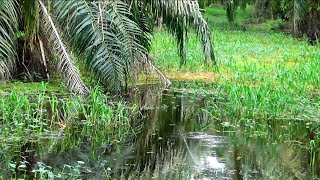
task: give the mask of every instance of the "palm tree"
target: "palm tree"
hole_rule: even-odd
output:
[[[227,0],[226,3],[226,8],[227,18],[229,22],[234,22],[234,21],[236,17],[236,12],[238,5],[238,0]]]
[[[283,9],[286,14],[287,17],[292,21],[292,25],[293,33],[296,36],[300,36],[303,34],[307,34],[310,39],[311,40],[315,40],[317,41],[320,37],[320,1],[316,0],[281,0]]]
[[[31,59],[36,59],[36,64],[41,64],[45,67],[47,76],[49,78],[48,72],[55,72],[46,64],[54,62],[58,63],[58,68],[65,83],[70,90],[77,93],[86,95],[89,91],[82,79],[76,64],[86,69],[89,74],[111,90],[119,91],[125,86],[128,79],[132,77],[132,73],[138,66],[150,64],[149,53],[154,19],[162,18],[168,29],[177,39],[181,58],[181,65],[186,64],[186,54],[187,32],[189,27],[195,28],[202,43],[207,65],[215,62],[212,44],[207,24],[199,10],[199,3],[195,0],[174,0],[170,1],[164,0],[67,0],[1,0],[0,5],[0,80],[10,79],[16,72],[18,67],[23,65],[27,55]]]
[[[293,34],[298,37],[300,28],[299,26],[305,14],[305,5],[306,5],[304,0],[283,0],[282,2],[282,6],[285,12],[287,17],[291,17],[293,26],[292,25],[293,30]]]

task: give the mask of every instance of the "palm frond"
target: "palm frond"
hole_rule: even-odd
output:
[[[59,65],[59,69],[61,72],[66,84],[70,90],[82,95],[88,95],[89,92],[87,88],[81,79],[80,75],[70,55],[67,50],[67,49],[60,36],[59,30],[57,28],[51,16],[48,12],[47,8],[44,3],[40,0],[39,1],[40,7],[42,12],[44,16],[43,19],[44,24],[43,22],[44,27],[43,30],[47,32],[46,33],[47,37],[53,48],[54,54],[59,56],[60,60]]]
[[[292,19],[293,23],[293,30],[295,35],[298,35],[299,31],[299,25],[303,18],[305,14],[306,10],[305,11],[306,4],[305,0],[284,0],[282,5],[284,10],[288,13],[286,15]]]
[[[304,0],[294,0],[293,4],[293,8],[294,24],[294,32],[297,34],[299,30],[299,24],[301,21],[303,17],[305,11],[304,10]]]
[[[140,3],[144,3],[146,11],[150,11],[155,15],[162,18],[164,22],[172,33],[177,37],[181,59],[181,65],[185,63],[186,55],[186,47],[187,35],[188,27],[190,26],[197,30],[197,33],[202,43],[203,49],[206,59],[206,63],[210,63],[212,61],[215,65],[215,58],[214,54],[213,45],[211,39],[210,31],[207,23],[200,11],[199,5],[196,0],[153,0],[140,0]],[[144,12],[149,13],[151,12]]]
[[[18,30],[19,20],[19,16],[20,10],[17,1],[13,0],[9,0],[11,1],[2,1],[0,4],[0,80],[3,79],[7,79],[10,77],[16,66],[17,54],[17,41],[16,34]]]
[[[97,78],[101,79],[110,88],[117,91],[121,89],[126,82],[126,78],[129,74],[128,72],[130,68],[133,68],[135,61],[138,61],[136,54],[145,54],[146,50],[140,43],[139,37],[144,36],[143,32],[134,21],[129,18],[133,16],[132,15],[127,4],[121,1],[101,1],[71,0],[67,1],[61,0],[56,0],[54,7],[54,11],[56,18],[60,25],[66,33],[66,37],[74,49],[85,62]]]
[[[182,17],[182,21],[179,21],[180,26],[182,26],[180,29],[184,27],[185,23],[187,23],[194,27],[197,31],[197,33],[201,40],[203,48],[203,51],[205,55],[206,59],[206,63],[210,63],[210,61],[214,61],[212,62],[215,63],[215,59],[213,45],[211,39],[211,34],[206,21],[201,14],[198,2],[195,0],[189,0],[179,1],[181,0],[172,1],[158,0],[162,5],[162,7],[165,7],[165,14],[169,15],[169,17],[173,17],[172,19],[170,18],[170,27],[174,28],[175,27],[174,23],[177,21],[176,17],[178,17],[178,21]]]
[[[37,0],[19,0],[19,4],[21,8],[21,14],[23,19],[24,29],[26,36],[31,43],[35,38],[37,31],[38,33],[39,19],[39,5]],[[32,42],[31,44],[30,42],[31,47],[33,46]]]
[[[143,31],[144,35],[139,37],[140,43],[142,45],[148,50],[146,51],[150,51],[151,47],[151,40],[153,28],[154,20],[152,16],[151,17],[150,12],[152,12],[151,7],[143,1],[138,1],[126,0],[130,7],[129,9],[133,15],[132,20],[136,22],[142,31]]]

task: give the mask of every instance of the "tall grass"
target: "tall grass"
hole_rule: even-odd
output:
[[[94,90],[88,99],[84,99],[74,95],[66,95],[60,96],[48,94],[46,88],[46,84],[42,84],[38,94],[26,94],[18,90],[14,90],[7,94],[1,96],[0,103],[0,122],[1,126],[0,131],[0,179],[13,178],[29,178],[34,176],[52,179],[49,176],[65,178],[72,175],[82,172],[91,168],[89,164],[93,160],[101,159],[101,155],[125,141],[128,136],[133,133],[131,122],[135,117],[136,113],[136,106],[129,106],[124,102],[118,101],[113,101],[107,96],[101,93],[99,89]],[[82,152],[87,156],[80,156],[75,152]],[[60,164],[53,168],[48,166],[56,163]],[[100,167],[107,169],[107,164]],[[44,163],[49,161],[49,165]]]
[[[195,89],[196,93],[215,94],[210,100],[211,104],[205,111],[210,112],[211,120],[205,130],[211,132],[215,132],[222,129],[232,132],[231,137],[242,139],[244,145],[251,141],[258,141],[271,145],[278,142],[286,143],[293,147],[297,146],[302,147],[308,151],[310,170],[314,176],[319,169],[320,141],[319,129],[320,125],[320,46],[308,46],[306,39],[295,39],[282,33],[258,31],[227,30],[213,27],[212,35],[215,45],[218,67],[207,67],[203,65],[203,58],[200,45],[196,40],[196,36],[192,31],[189,35],[189,39],[187,59],[187,65],[180,68],[174,40],[164,31],[156,33],[153,42],[152,53],[155,57],[157,65],[172,79],[189,81],[188,88],[177,82],[175,89]],[[200,82],[206,82],[211,84],[204,84]]]

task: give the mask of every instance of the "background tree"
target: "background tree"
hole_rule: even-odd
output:
[[[236,17],[236,12],[239,4],[239,0],[227,0],[226,3],[226,11],[227,17],[229,22],[234,22]]]
[[[282,3],[282,7],[285,12],[286,17],[289,17],[292,21],[292,26],[294,35],[297,36],[299,35],[300,24],[305,15],[305,8],[304,6],[306,5],[304,1],[305,0],[283,0]]]
[[[285,13],[285,14],[292,23],[292,30],[294,35],[296,36],[300,36],[304,34],[308,35],[308,37],[312,40],[317,40],[320,36],[320,2],[317,0],[282,0],[282,6]]]
[[[207,6],[209,6],[209,0],[200,0],[198,1],[199,3],[199,7],[203,9]]]
[[[221,0],[213,0],[214,5],[220,4],[225,6],[226,11],[226,15],[229,22],[234,22],[236,19],[237,8],[241,7],[241,9],[245,9],[248,4],[253,5],[253,19],[259,22],[263,22],[269,19],[281,19],[287,23],[291,27],[291,31],[294,36],[299,37],[306,35],[309,37],[310,41],[317,41],[320,35],[320,1],[316,0]],[[203,6],[210,4],[208,1],[203,0],[202,3]]]

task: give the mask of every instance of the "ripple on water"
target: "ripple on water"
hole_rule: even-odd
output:
[[[229,143],[227,138],[223,136],[211,135],[205,133],[199,132],[191,132],[186,135],[186,139],[189,141],[195,141],[199,142],[200,148],[195,149],[191,148],[191,152],[195,158],[194,170],[199,173],[201,178],[191,178],[194,179],[215,179],[219,177],[223,177],[226,175],[228,167],[226,161],[221,160],[225,158],[218,152],[226,152]]]

